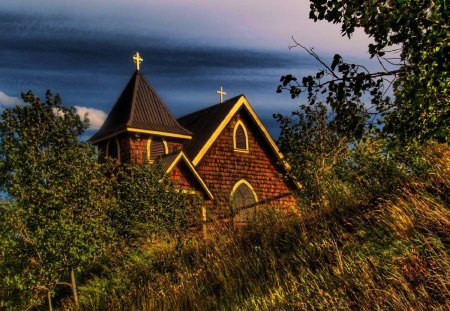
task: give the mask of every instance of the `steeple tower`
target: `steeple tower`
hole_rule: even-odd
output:
[[[99,150],[103,155],[116,157],[123,162],[134,162],[141,163],[146,160],[153,161],[158,157],[176,150],[180,149],[183,142],[192,138],[192,133],[179,124],[158,94],[141,73],[139,64],[143,61],[138,52],[133,58],[136,63],[137,69],[122,92],[101,128],[91,137],[90,142],[98,146]]]

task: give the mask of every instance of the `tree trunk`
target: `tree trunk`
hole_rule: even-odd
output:
[[[49,311],[53,311],[52,304],[51,293],[49,289],[48,292],[48,301]]]
[[[73,296],[74,302],[76,307],[78,308],[79,306],[77,291],[76,284],[75,276],[74,271],[75,270],[71,269],[71,285]]]

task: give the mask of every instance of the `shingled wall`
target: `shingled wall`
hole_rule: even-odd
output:
[[[121,157],[121,162],[126,163],[133,163],[142,164],[146,161],[147,157],[147,143],[151,136],[146,134],[141,134],[137,135],[133,133],[122,133],[117,136],[119,141]],[[168,154],[181,150],[182,146],[182,140],[170,138],[165,138],[168,146]],[[107,141],[98,144],[99,152],[105,154],[106,147]],[[115,138],[111,138],[111,142],[113,142]]]
[[[204,200],[206,196],[203,191],[203,190],[192,174],[189,170],[184,163],[178,163],[178,165],[174,167],[170,173],[170,178],[179,189],[187,191],[189,193],[195,192],[199,197],[199,198]]]
[[[295,185],[291,182],[284,179],[278,159],[274,156],[272,151],[260,132],[252,122],[245,111],[241,111],[234,116],[198,164],[196,168],[200,175],[208,186],[215,197],[215,202],[211,201],[206,202],[207,208],[219,217],[225,216],[230,213],[230,196],[234,185],[243,178],[251,184],[258,197],[258,201],[262,201],[288,193],[294,189]],[[234,127],[238,120],[242,120],[246,127],[248,136],[249,146],[249,153],[246,153],[234,151],[233,142],[233,133]],[[296,206],[296,199],[292,194],[274,201],[267,204],[288,208]]]

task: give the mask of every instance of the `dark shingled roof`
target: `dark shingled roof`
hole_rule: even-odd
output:
[[[152,168],[157,169],[155,168],[159,168],[165,173],[180,154],[180,150],[176,152],[168,155],[165,155],[162,157],[158,159],[153,163]]]
[[[242,94],[223,102],[189,114],[178,119],[179,122],[186,128],[190,130],[193,134],[192,140],[184,142],[183,150],[190,160],[192,161],[204,145],[237,102],[243,96]]]
[[[99,131],[91,137],[90,141],[98,141],[105,137],[118,131],[124,130],[128,127],[144,130],[156,131],[190,136],[192,133],[179,124],[170,112],[165,104],[153,88],[139,71],[136,71],[125,88]]]

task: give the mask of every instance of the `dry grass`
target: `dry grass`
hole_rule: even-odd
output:
[[[363,196],[355,195],[355,191],[361,191],[356,185],[345,182],[331,186],[325,206],[302,207],[300,215],[282,213],[269,208],[261,212],[256,220],[246,228],[238,232],[221,230],[211,234],[207,240],[191,238],[180,245],[169,239],[116,259],[114,263],[108,262],[94,277],[90,276],[80,290],[80,297],[83,309],[90,310],[327,310],[357,309],[362,310],[448,310],[450,306],[450,254],[449,250],[450,222],[450,153],[446,147],[434,145],[420,152],[420,170],[409,174],[407,180],[375,203],[366,201]]]

